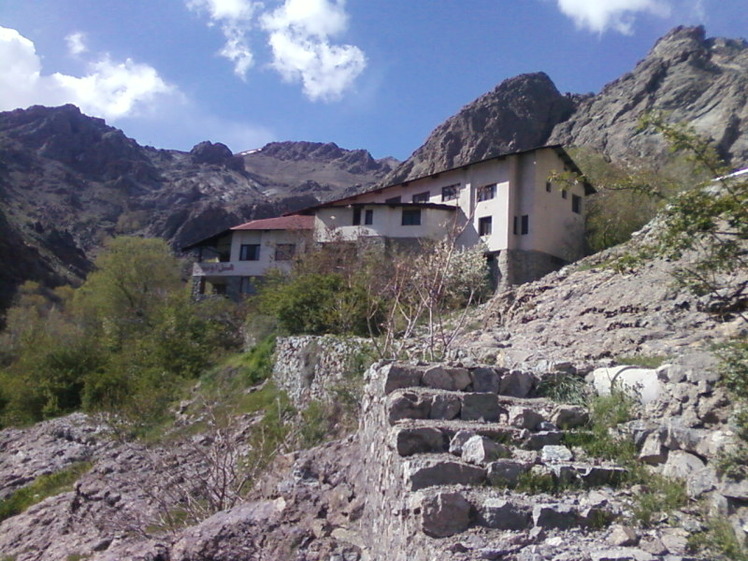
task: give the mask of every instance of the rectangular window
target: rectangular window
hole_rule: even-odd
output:
[[[367,209],[366,211],[365,209],[365,214],[364,221],[365,225],[372,225],[373,223],[373,210],[371,209]]]
[[[489,200],[495,198],[496,188],[496,184],[492,184],[479,187],[477,191],[477,201],[479,202]]]
[[[242,244],[240,247],[240,261],[255,261],[259,260],[260,256],[260,244]]]
[[[296,248],[295,244],[277,244],[275,248],[275,261],[285,261],[290,260],[294,257]]]
[[[413,195],[412,200],[413,203],[428,203],[430,198],[430,193],[431,192],[428,191],[420,193]]]
[[[459,194],[460,184],[456,184],[450,185],[442,188],[442,202],[453,200],[457,199]]]
[[[491,235],[492,231],[492,217],[483,217],[479,218],[478,227],[480,236],[486,236]]]
[[[563,200],[568,198],[568,191],[566,189],[562,189],[561,192]]]
[[[421,225],[421,209],[403,209],[402,214],[402,226]]]
[[[395,197],[392,197],[388,199],[385,200],[385,203],[388,204],[397,204],[401,202],[401,197],[399,196]]]
[[[582,203],[582,199],[581,196],[576,195],[572,194],[572,212],[579,214],[581,214]]]
[[[552,183],[549,181],[548,180],[545,184],[545,188],[546,192],[551,192],[552,190]]]
[[[354,208],[353,211],[353,216],[352,225],[360,225],[361,223],[361,209],[359,208]]]
[[[520,217],[514,215],[513,226],[513,231],[514,235],[527,235],[529,232],[529,215],[523,215]]]

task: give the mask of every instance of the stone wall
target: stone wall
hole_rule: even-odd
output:
[[[505,288],[511,285],[521,284],[537,280],[546,275],[561,268],[568,263],[563,259],[538,251],[514,250],[503,250],[497,255],[499,276],[497,284],[501,288]]]
[[[322,337],[316,336],[300,336],[281,338],[277,340],[272,378],[281,389],[286,390],[295,407],[303,407],[313,400],[326,401],[333,399],[338,389],[347,382],[363,374],[363,370],[368,364],[371,354],[370,345],[366,339],[327,335]]]

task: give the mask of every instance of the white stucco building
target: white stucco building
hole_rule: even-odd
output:
[[[228,261],[218,261],[233,269],[222,271],[219,275],[251,279],[238,282],[243,286],[250,286],[252,278],[260,276],[270,267],[286,265],[270,257],[276,254],[271,248],[293,243],[298,252],[311,240],[317,242],[369,240],[385,246],[418,247],[419,240],[455,235],[457,244],[466,248],[482,242],[497,285],[517,284],[535,279],[583,256],[585,197],[595,191],[590,185],[582,182],[562,185],[553,181],[554,174],[566,171],[580,173],[577,167],[561,146],[549,146],[498,156],[323,204],[280,218],[250,222],[193,245],[198,248],[212,244]],[[251,266],[242,260],[241,248],[247,245],[269,247]],[[192,275],[210,282],[212,266],[198,262]]]

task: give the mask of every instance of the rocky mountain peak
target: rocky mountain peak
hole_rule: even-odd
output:
[[[243,171],[244,167],[243,160],[239,157],[235,157],[229,148],[224,143],[213,143],[209,141],[203,141],[194,146],[190,152],[193,162],[200,164],[218,165],[239,171]]]
[[[493,90],[474,101],[434,130],[423,145],[409,159],[386,179],[391,182],[402,181],[490,157],[502,153],[533,148],[544,144],[554,125],[564,120],[573,112],[575,104],[570,98],[561,94],[547,74],[543,72],[518,75],[503,81]]]

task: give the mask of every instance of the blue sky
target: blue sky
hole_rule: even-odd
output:
[[[345,148],[366,148],[376,157],[392,156],[405,160],[437,125],[506,78],[525,72],[546,71],[561,92],[597,92],[606,83],[632,69],[659,37],[677,25],[705,24],[707,36],[748,37],[747,0],[376,0],[3,0],[0,4],[0,110],[43,104],[75,103],[88,115],[102,117],[142,144],[187,150],[202,139],[225,143],[235,152],[256,148],[275,140],[304,140],[335,143]]]

